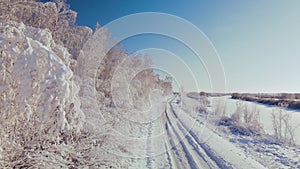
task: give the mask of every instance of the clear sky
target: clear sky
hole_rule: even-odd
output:
[[[143,0],[87,0],[85,1],[67,0],[72,9],[78,12],[77,24],[93,27],[97,21],[102,26],[120,17],[140,12],[160,12],[172,14],[185,19],[195,25],[205,33],[215,47],[223,64],[227,83],[226,87],[228,92],[238,91],[239,92],[300,92],[300,1],[296,0],[283,1],[275,0],[260,1],[256,0],[250,1],[242,0],[238,1],[234,0],[221,1],[202,1],[196,0],[184,1],[174,0],[170,1],[164,0],[153,0],[149,1]],[[125,50],[129,52],[142,50],[148,48],[160,48],[170,51],[180,57],[191,68],[192,72],[196,74],[196,78],[200,90],[210,91],[210,84],[208,76],[203,65],[199,64],[195,65],[193,53],[187,49],[181,44],[169,38],[153,35],[145,35],[130,38],[122,42]],[[194,86],[190,85],[192,82],[186,80],[183,85],[186,90],[197,90]],[[164,61],[170,64],[170,60],[155,58],[154,63],[162,64]],[[178,78],[184,79],[184,76],[179,73]]]

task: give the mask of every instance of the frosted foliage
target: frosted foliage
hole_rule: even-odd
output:
[[[79,55],[80,51],[87,39],[91,36],[92,32],[91,28],[80,26],[75,25],[77,14],[76,12],[71,10],[64,0],[55,0],[55,2],[48,2],[44,3],[40,2],[36,2],[33,0],[0,0],[0,22],[14,21],[20,23],[22,22],[26,25],[31,26],[42,29],[49,29],[53,36],[54,41],[58,44],[62,45],[67,48],[69,52],[75,60]]]
[[[76,81],[79,83],[80,87],[79,95],[82,103],[81,110],[85,113],[86,117],[87,125],[88,123],[89,130],[97,129],[102,121],[101,120],[100,108],[97,106],[102,103],[97,102],[96,94],[95,81],[96,74],[101,61],[106,54],[106,43],[108,38],[105,28],[100,29],[96,30],[89,40],[85,44],[78,58],[76,68],[75,66]]]
[[[77,95],[79,88],[72,82],[73,74],[68,65],[70,56],[66,49],[60,46],[55,44],[49,31],[28,27],[23,24],[12,23],[0,25],[0,48],[1,52],[0,61],[0,91],[1,95],[0,97],[1,117],[8,118],[15,116],[14,121],[9,121],[17,124],[23,120],[31,120],[34,116],[39,122],[39,130],[44,133],[51,134],[57,134],[66,130],[72,130],[79,132],[82,125],[82,121],[84,116],[80,109],[80,103]]]
[[[98,101],[107,104],[105,105],[109,105],[113,104],[112,101],[111,87],[112,79],[117,68],[120,63],[126,58],[127,54],[123,51],[121,49],[121,45],[116,45],[116,46],[109,50],[106,55],[101,62],[98,68],[97,73],[96,83],[97,97]]]
[[[160,91],[161,98],[170,95],[172,91],[171,83],[167,82],[168,81],[160,80],[155,74],[152,68],[152,63],[150,58],[146,56],[144,57],[139,54],[136,54],[123,60],[122,64],[119,64],[116,70],[112,79],[111,91],[112,93],[114,103],[119,107],[129,107],[136,106],[139,104],[149,104],[151,93],[155,91]]]
[[[118,67],[115,72],[112,81],[112,87],[111,85],[114,103],[119,107],[131,107],[133,103],[132,102],[132,98],[130,95],[130,84],[136,75],[140,72],[149,67],[150,67],[150,64],[148,63],[143,62],[140,58],[140,56],[136,55],[138,56],[134,56],[130,57],[122,62]]]

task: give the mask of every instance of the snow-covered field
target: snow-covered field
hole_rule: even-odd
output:
[[[259,117],[260,123],[267,134],[274,134],[273,126],[272,121],[272,115],[271,117],[272,112],[278,110],[279,108],[275,106],[270,106],[252,102],[236,100],[234,99],[230,99],[230,96],[227,96],[223,97],[212,97],[208,99],[212,102],[212,107],[220,102],[226,101],[225,110],[225,114],[229,116],[233,114],[235,111],[237,107],[237,103],[240,102],[245,104],[250,109],[256,109],[259,113]],[[291,117],[289,118],[291,126],[295,128],[295,143],[300,146],[300,110],[286,109],[285,112]]]

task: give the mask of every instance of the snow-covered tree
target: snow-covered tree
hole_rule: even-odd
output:
[[[111,105],[112,103],[111,84],[112,78],[114,75],[115,71],[120,63],[126,58],[127,54],[123,51],[121,49],[121,45],[118,44],[107,52],[104,58],[102,59],[97,71],[96,84],[97,93],[98,97],[98,101],[105,102],[105,104]]]
[[[135,104],[145,104],[149,103],[149,99],[152,91],[157,90],[161,90],[161,98],[164,95],[170,95],[171,93],[170,89],[171,83],[158,78],[151,67],[152,67],[152,62],[150,58],[146,56],[143,56],[139,54],[133,54],[132,56],[128,57],[119,65],[114,74],[112,81],[112,91],[114,103],[118,106],[123,106],[127,107],[138,106]]]
[[[79,55],[80,51],[87,40],[92,34],[92,30],[88,27],[78,26],[75,24],[77,13],[70,9],[69,5],[66,4],[64,0],[57,0],[53,2],[49,2],[45,3],[41,2],[37,2],[34,0],[0,0],[0,21],[3,23],[9,21],[22,22],[26,25],[38,28],[45,29],[47,28],[51,31],[54,41],[58,44],[62,45],[67,48],[72,57],[76,59]]]
[[[96,30],[90,38],[85,44],[77,60],[77,64],[75,68],[75,76],[76,80],[75,81],[79,84],[80,88],[79,95],[81,102],[82,103],[81,108],[86,115],[87,121],[91,130],[98,126],[102,122],[99,122],[101,116],[100,107],[101,103],[97,102],[97,96],[96,83],[97,71],[101,62],[105,56],[107,52],[107,48],[106,48],[108,37],[105,28]]]

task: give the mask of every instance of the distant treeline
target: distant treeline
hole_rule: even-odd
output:
[[[248,96],[250,97],[267,98],[280,99],[291,100],[300,99],[300,93],[276,93],[272,94],[268,93],[259,93],[255,94],[251,93],[232,93],[231,96],[234,97],[244,97]]]
[[[188,97],[196,99],[201,97],[199,96],[214,97],[231,96],[232,99],[237,99],[247,101],[255,102],[268,105],[276,105],[274,106],[286,105],[288,109],[289,108],[294,109],[300,109],[300,93],[273,93],[275,94],[267,93],[218,93],[198,92],[191,92],[187,94]]]
[[[232,94],[230,93],[211,93],[205,92],[201,91],[203,92],[191,92],[187,94],[188,97],[197,98],[200,96],[214,97],[229,96]]]
[[[236,99],[248,101],[255,102],[268,105],[279,105],[284,104],[288,107],[286,108],[299,109],[300,109],[300,94],[298,93],[286,93],[268,94],[259,94],[241,93],[232,93],[231,95],[232,99]]]

